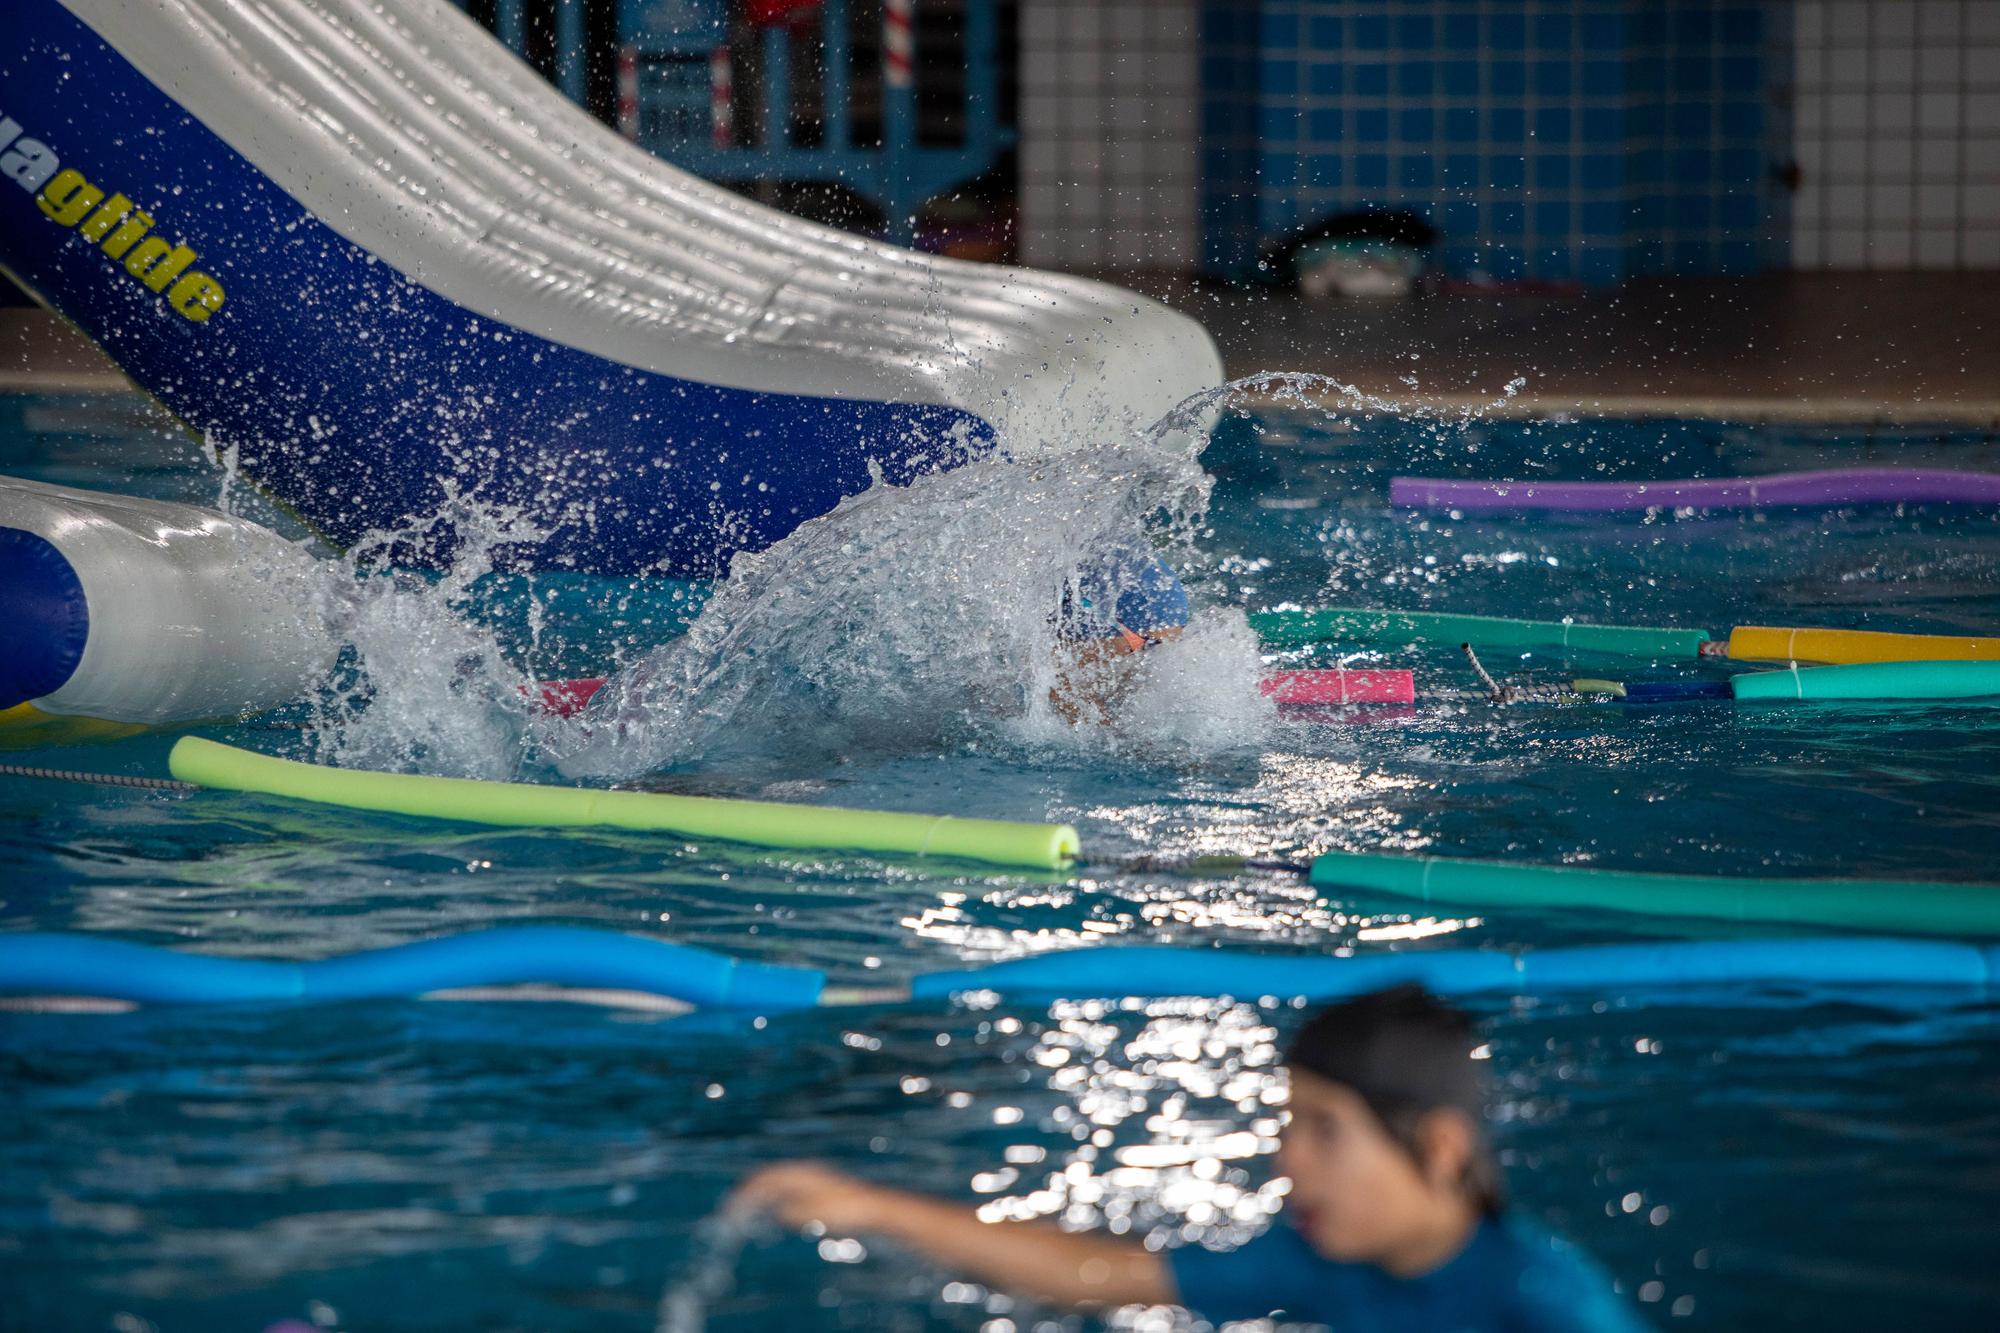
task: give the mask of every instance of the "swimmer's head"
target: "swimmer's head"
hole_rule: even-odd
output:
[[[1065,587],[1055,623],[1059,639],[1074,643],[1124,640],[1134,648],[1177,634],[1189,623],[1190,605],[1186,591],[1171,569],[1148,551],[1122,545],[1087,561]]]
[[[1286,1207],[1294,1227],[1318,1252],[1332,1259],[1364,1262],[1393,1251],[1401,1236],[1420,1232],[1441,1213],[1495,1214],[1503,1204],[1500,1177],[1482,1127],[1486,1091],[1481,1065],[1471,1056],[1478,1043],[1469,1018],[1412,984],[1366,995],[1321,1010],[1297,1033],[1285,1058],[1290,1077],[1290,1121],[1280,1142],[1279,1165],[1293,1183]]]

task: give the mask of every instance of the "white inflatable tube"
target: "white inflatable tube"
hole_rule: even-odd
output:
[[[5,651],[0,653],[0,730],[45,727],[51,717],[144,726],[236,716],[285,704],[318,683],[331,667],[338,649],[321,618],[323,568],[307,554],[262,526],[194,506],[107,495],[0,477],[0,622],[5,624]]]
[[[243,470],[337,543],[403,530],[411,559],[451,559],[451,505],[504,509],[538,533],[513,562],[612,573],[720,574],[734,551],[766,546],[880,478],[894,483],[995,452],[1043,456],[1145,428],[1222,377],[1214,344],[1196,323],[1126,291],[1081,279],[934,258],[806,223],[734,196],[657,161],[591,120],[443,0],[15,0],[0,53],[0,263],[107,347],[137,380],[219,444],[239,450]]]

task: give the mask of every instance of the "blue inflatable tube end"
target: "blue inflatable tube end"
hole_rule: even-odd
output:
[[[80,577],[62,552],[42,536],[17,528],[0,527],[0,625],[8,626],[8,649],[0,655],[0,711],[51,694],[67,682],[81,662],[89,633],[89,610]]]

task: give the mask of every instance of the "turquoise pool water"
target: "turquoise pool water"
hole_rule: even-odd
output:
[[[740,1254],[706,1230],[715,1201],[746,1168],[800,1152],[1028,1214],[1203,1237],[1253,1212],[1268,1142],[1271,1047],[1295,1016],[1246,1004],[874,1009],[750,1020],[647,1015],[575,1006],[406,1002],[306,1011],[149,1011],[119,1016],[0,1015],[0,1328],[257,1330],[286,1317],[347,1329],[654,1329],[665,1292],[721,1329],[1058,1327],[903,1256],[754,1236]],[[821,678],[776,677],[700,746],[679,745],[652,781],[680,789],[1074,822],[1095,851],[1392,849],[1679,870],[2000,880],[2000,712],[1975,706],[1493,708],[1442,703],[1327,720],[1273,719],[1088,745],[949,719],[889,735]],[[2000,1319],[2000,1009],[1946,994],[1767,994],[1747,988],[1686,998],[1623,994],[1480,1006],[1503,1096],[1494,1125],[1520,1205],[1593,1249],[1655,1324],[1691,1328],[1987,1328]],[[1289,881],[1098,873],[1066,878],[689,845],[614,833],[517,834],[318,811],[220,794],[181,798],[0,777],[0,929],[80,929],[240,955],[316,956],[511,920],[631,929],[871,981],[1047,947],[1222,942],[1281,951],[1509,947],[1742,933],[1730,926],[1568,910],[1425,917],[1320,896]],[[1971,633],[2000,629],[2000,517],[1944,508],[1755,516],[1458,520],[1390,512],[1389,475],[1705,476],[1881,461],[2000,469],[2000,448],[1986,435],[1662,423],[1430,423],[1265,406],[1228,415],[1203,461],[1218,482],[1187,573],[1206,607],[1336,603],[1657,624],[1793,623]],[[124,398],[0,397],[0,468],[41,479],[214,502],[222,483],[193,445]],[[541,674],[592,669],[612,642],[635,654],[695,609],[698,593],[545,584],[489,590],[509,644],[531,643]],[[164,739],[6,756],[15,762],[160,773]],[[285,718],[208,733],[279,753],[342,742]],[[1473,684],[1456,653],[1396,650],[1373,659],[1416,667],[1421,691]],[[1513,679],[1561,679],[1561,660],[1486,660]],[[1663,674],[1694,668],[1597,661],[1592,672]]]

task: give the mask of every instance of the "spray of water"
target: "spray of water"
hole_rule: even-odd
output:
[[[381,534],[350,550],[342,560],[348,577],[331,583],[325,619],[347,647],[335,680],[318,702],[313,720],[320,759],[344,766],[498,779],[513,778],[533,759],[547,722],[534,705],[532,660],[517,663],[504,651],[495,633],[468,612],[473,586],[493,570],[495,551],[537,540],[541,534],[518,513],[468,501],[448,486],[445,505],[419,529]],[[458,556],[447,573],[437,580],[386,569],[390,553],[425,536],[447,521],[459,537]]]
[[[697,1230],[686,1276],[663,1289],[656,1313],[656,1333],[701,1333],[706,1328],[708,1311],[731,1291],[740,1254],[753,1234],[770,1226],[754,1213],[725,1209],[702,1221]]]
[[[1238,615],[1214,611],[1200,618],[1184,639],[1148,652],[1134,670],[1113,662],[1071,671],[1071,684],[1093,695],[1121,694],[1103,727],[1077,727],[1050,699],[1065,664],[1052,619],[1064,587],[1093,556],[1120,545],[1152,543],[1172,562],[1185,550],[1206,502],[1208,480],[1193,460],[1135,444],[1034,463],[987,462],[924,478],[904,489],[877,485],[765,552],[740,558],[690,631],[634,663],[601,692],[558,765],[573,776],[627,778],[725,754],[821,761],[868,751],[905,751],[975,744],[1116,744],[1168,747],[1252,743],[1267,713],[1255,689],[1257,652]]]
[[[1106,748],[1169,759],[1256,747],[1271,714],[1256,690],[1258,646],[1237,612],[1199,608],[1186,635],[1135,660],[1077,668],[1056,637],[1052,614],[1079,569],[1109,549],[1149,545],[1187,576],[1206,567],[1196,546],[1210,489],[1193,444],[1173,448],[1163,440],[1199,441],[1222,408],[1260,398],[1320,414],[1387,412],[1459,429],[1480,411],[1422,413],[1320,376],[1270,373],[1247,377],[1192,396],[1150,429],[1129,439],[1019,462],[988,460],[897,487],[878,484],[764,552],[739,557],[691,629],[624,664],[578,724],[541,717],[534,703],[534,643],[512,655],[474,612],[473,585],[496,566],[496,552],[541,538],[524,519],[449,486],[438,514],[407,531],[383,534],[344,557],[349,580],[332,580],[325,618],[350,648],[314,719],[320,759],[347,765],[505,779],[550,762],[571,778],[625,780],[723,757],[812,766],[867,752],[902,753],[969,746],[1093,752]],[[426,545],[446,524],[455,534],[456,561],[441,580],[385,572],[397,550]],[[1102,709],[1058,708],[1051,692],[1065,677],[1072,692],[1112,701]]]

